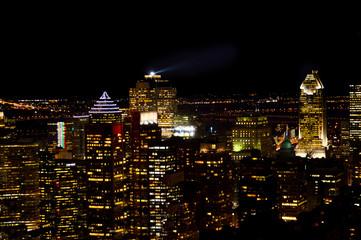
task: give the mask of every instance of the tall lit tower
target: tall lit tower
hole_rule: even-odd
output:
[[[130,233],[140,239],[150,236],[150,219],[149,202],[150,196],[149,191],[150,187],[149,182],[149,166],[150,168],[148,153],[149,149],[148,148],[150,143],[161,141],[161,130],[156,123],[157,113],[155,112],[145,112],[141,113],[137,112],[133,112],[131,116],[131,130],[130,135],[131,155],[129,163],[129,190],[130,198],[129,196],[130,210]],[[151,114],[154,117],[152,121]]]
[[[105,92],[100,99],[96,103],[90,112],[90,123],[86,129],[86,187],[88,239],[119,239],[127,233],[127,219],[128,215],[127,208],[127,184],[126,163],[124,149],[124,132],[123,124],[120,123],[121,117],[119,109]]]
[[[353,185],[361,186],[361,85],[350,85],[350,142],[353,170]]]
[[[361,143],[361,85],[350,85],[350,140],[353,146],[354,145],[360,145]]]
[[[180,189],[178,184],[184,180],[183,172],[177,171],[176,158],[176,147],[170,138],[169,140],[158,142],[153,142],[149,144],[148,152],[149,170],[149,206],[149,236],[151,240],[177,239],[178,231],[176,227],[177,217],[176,208],[180,201]]]
[[[312,73],[307,75],[300,87],[301,92],[300,96],[299,117],[299,145],[296,151],[296,156],[316,158],[321,158],[326,156],[327,139],[326,109],[323,93],[324,87],[317,73],[319,73],[313,69]]]
[[[162,130],[162,138],[170,138],[172,135],[174,124],[173,122],[176,111],[177,106],[176,99],[176,88],[172,87],[169,80],[161,79],[161,75],[157,75],[153,73],[149,75],[145,75],[145,80],[141,80],[137,82],[135,88],[130,88],[129,93],[129,108],[131,112],[134,111],[144,112],[151,111],[156,111],[158,114],[158,125]]]

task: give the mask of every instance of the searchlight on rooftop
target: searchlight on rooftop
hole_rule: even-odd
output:
[[[162,76],[155,73],[157,72],[152,71],[148,74],[150,75],[145,75],[143,76],[147,79],[148,78],[160,79],[161,77]]]

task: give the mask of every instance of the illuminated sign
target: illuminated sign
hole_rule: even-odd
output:
[[[57,146],[63,148],[65,148],[65,133],[64,122],[57,122]]]

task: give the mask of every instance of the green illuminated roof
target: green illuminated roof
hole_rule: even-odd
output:
[[[289,149],[293,148],[292,145],[292,143],[290,141],[286,140],[285,140],[281,143],[280,148],[283,149]]]

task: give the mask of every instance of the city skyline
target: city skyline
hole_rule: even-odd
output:
[[[0,222],[0,237],[5,239],[24,238],[51,240],[64,238],[75,239],[187,239],[191,240],[218,239],[243,239],[253,236],[267,239],[271,236],[291,236],[298,240],[317,235],[317,239],[336,233],[339,239],[357,239],[360,234],[360,166],[359,121],[360,85],[349,85],[350,97],[338,96],[326,98],[328,105],[324,105],[323,85],[317,71],[309,72],[300,88],[300,97],[259,98],[252,95],[242,98],[182,98],[178,101],[176,95],[177,89],[159,74],[153,73],[136,82],[129,90],[128,107],[122,106],[105,91],[95,100],[67,99],[2,101],[0,116],[0,186],[0,207],[2,215]],[[24,204],[16,204],[21,197],[25,197]],[[340,212],[334,212],[334,208],[342,208]],[[298,156],[299,149],[306,153]],[[253,231],[255,227],[263,231]]]
[[[160,5],[123,3],[103,8],[101,3],[66,6],[31,3],[31,8],[20,5],[6,11],[2,30],[2,83],[0,89],[0,239],[56,240],[60,239],[145,240],[296,239],[361,239],[361,35],[357,12],[349,5],[345,10],[339,2],[335,9],[303,4],[293,10],[291,5],[236,3],[182,3]]]

